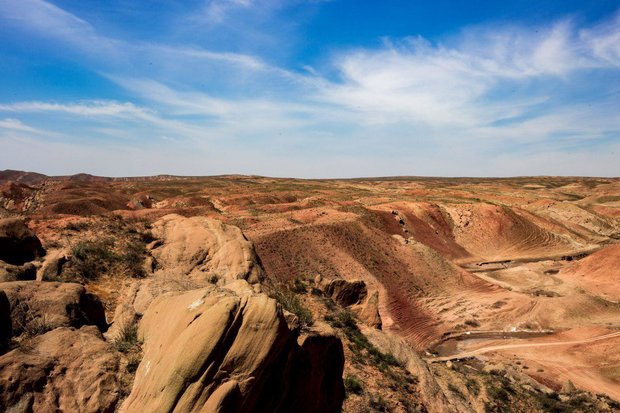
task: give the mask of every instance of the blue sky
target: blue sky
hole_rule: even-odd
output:
[[[169,174],[200,175],[232,173],[303,177],[343,177],[406,175],[467,176],[562,175],[620,176],[620,1],[493,1],[213,0],[173,1],[91,0],[0,0],[0,168],[32,170],[49,174],[90,173],[111,176]]]

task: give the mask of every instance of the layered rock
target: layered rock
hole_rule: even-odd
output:
[[[220,221],[204,217],[194,217],[188,218],[172,214],[163,217],[153,225],[152,234],[160,240],[154,244],[151,252],[157,263],[156,275],[177,276],[187,275],[191,278],[224,284],[237,279],[244,279],[251,283],[259,282],[264,276],[259,260],[254,250],[253,244],[247,240],[239,228],[225,224]]]
[[[132,392],[120,409],[124,412],[143,411],[174,412],[241,412],[264,411],[336,412],[340,410],[344,396],[342,377],[344,358],[341,341],[326,326],[317,331],[309,332],[298,340],[295,333],[289,330],[281,310],[276,301],[263,294],[255,294],[247,283],[239,281],[226,288],[209,287],[184,293],[170,293],[156,298],[145,313],[140,324],[140,334],[144,341],[144,356],[137,371]]]
[[[91,326],[77,330],[72,328],[59,328],[37,337],[24,346],[0,356],[0,411],[15,412],[113,412],[118,401],[120,386],[116,375],[119,367],[119,357],[112,345],[103,341],[97,329]]]

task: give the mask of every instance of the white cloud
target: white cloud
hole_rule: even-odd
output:
[[[93,100],[74,103],[64,104],[58,103],[31,101],[33,102],[19,102],[7,104],[0,104],[0,112],[62,112],[75,115],[84,116],[130,117],[143,118],[152,114],[152,110],[139,107],[129,102],[124,103],[112,101]]]
[[[221,23],[227,16],[230,11],[237,9],[242,9],[250,7],[254,2],[251,0],[207,0],[204,15],[210,21],[214,23]]]
[[[620,11],[615,17],[609,21],[604,22],[590,29],[583,29],[580,33],[581,41],[585,43],[590,50],[592,50],[594,56],[604,64],[613,66],[620,67]]]
[[[36,129],[29,126],[16,119],[8,118],[0,120],[0,127],[1,129],[18,131],[22,131],[34,133],[38,132]]]
[[[324,99],[364,112],[379,123],[405,118],[415,122],[423,122],[431,125],[478,126],[503,118],[516,116],[528,110],[517,101],[516,105],[505,105],[514,101],[514,97],[486,99],[488,95],[510,81],[519,89],[539,79],[548,79],[549,83],[560,82],[573,73],[610,66],[600,57],[603,46],[611,44],[609,30],[602,36],[578,36],[577,31],[568,21],[562,21],[548,28],[533,30],[529,28],[494,28],[478,29],[465,33],[449,46],[442,44],[433,45],[421,38],[411,38],[396,44],[390,43],[378,50],[359,50],[343,54],[336,62],[342,80],[331,84],[322,91]],[[546,100],[544,91],[528,95],[528,99],[534,105]],[[596,50],[590,45],[601,45]]]
[[[68,139],[68,136],[49,129],[36,128],[17,119],[9,118],[0,119],[0,136],[4,135],[7,136],[34,136],[40,138]]]

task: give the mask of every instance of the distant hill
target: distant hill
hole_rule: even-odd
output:
[[[10,181],[23,184],[30,185],[37,184],[49,178],[46,175],[33,172],[10,170],[6,169],[8,170],[0,171],[0,183],[2,183]]]

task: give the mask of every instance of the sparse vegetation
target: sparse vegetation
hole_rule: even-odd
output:
[[[106,272],[112,261],[116,258],[111,249],[113,243],[108,239],[102,240],[90,240],[80,241],[71,248],[72,259],[71,260],[71,267],[75,274],[84,279],[95,279],[102,273]]]
[[[475,369],[465,361],[454,363],[451,369],[433,363],[430,367],[438,376],[446,380],[446,386],[448,390],[468,403],[474,404],[478,401],[485,401],[479,405],[486,413],[515,412],[582,412],[587,413],[615,411],[614,406],[615,402],[603,395],[594,395],[590,393],[577,391],[570,394],[561,396],[556,392],[546,392],[541,389],[528,386],[520,385],[518,380],[509,379],[506,374],[499,371],[485,372]],[[463,391],[463,384],[467,390]]]
[[[81,240],[74,245],[71,249],[71,265],[67,275],[69,280],[94,280],[104,274],[110,273],[114,271],[135,278],[140,278],[145,276],[145,272],[143,267],[144,259],[146,255],[145,250],[144,243],[138,240],[130,239],[126,241],[116,240],[110,237],[100,239],[93,239]]]
[[[388,370],[390,366],[400,366],[398,360],[391,354],[382,352],[373,345],[359,329],[354,317],[350,311],[346,310],[342,310],[333,317],[326,317],[326,321],[334,327],[342,330],[350,342],[350,348],[356,357],[357,361],[364,363],[369,362],[376,366],[382,371]]]
[[[138,325],[134,322],[126,323],[122,325],[114,341],[114,346],[119,352],[126,353],[128,352],[136,346],[140,344],[138,337]]]
[[[361,381],[355,376],[347,376],[344,380],[345,388],[348,394],[354,394],[359,395],[363,393],[363,389]]]
[[[10,303],[12,308],[11,315],[13,323],[18,327],[18,330],[28,338],[31,338],[45,333],[53,329],[47,314],[38,314],[31,306],[27,300],[16,300]]]
[[[311,326],[313,323],[313,319],[311,311],[305,306],[302,299],[291,289],[285,285],[270,285],[267,289],[269,296],[277,300],[282,306],[286,310],[296,315],[302,329]]]
[[[141,356],[138,354],[131,354],[128,358],[127,364],[126,368],[128,373],[133,374],[136,372],[139,365],[141,361]]]
[[[391,410],[388,403],[383,396],[379,395],[371,395],[369,399],[369,406],[373,409],[378,412],[387,412],[391,411]]]

